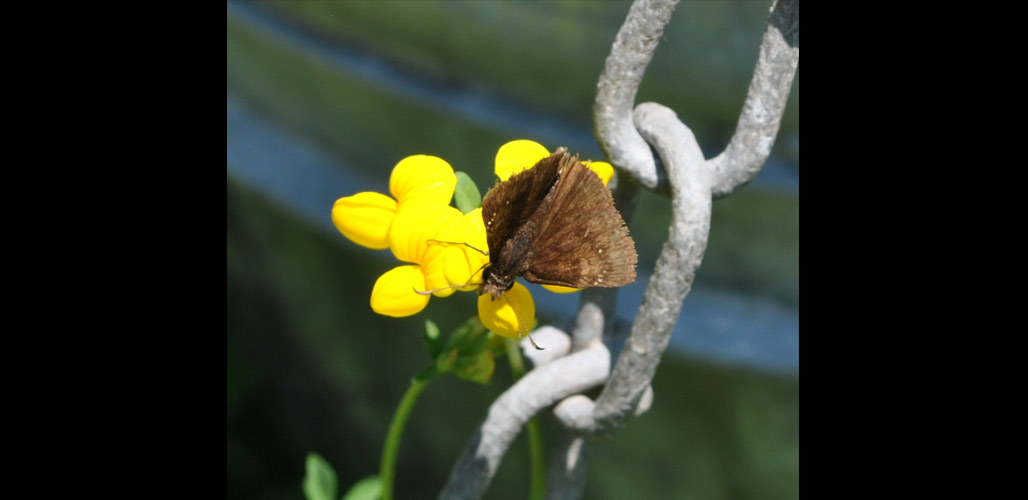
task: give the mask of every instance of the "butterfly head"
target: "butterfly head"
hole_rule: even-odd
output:
[[[478,291],[479,296],[487,293],[491,294],[493,300],[497,300],[505,292],[509,290],[513,287],[516,277],[509,275],[505,276],[499,273],[494,272],[491,266],[483,270],[482,276],[483,282]]]

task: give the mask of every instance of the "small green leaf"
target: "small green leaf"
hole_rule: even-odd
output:
[[[344,496],[342,500],[379,500],[381,496],[381,492],[382,488],[380,479],[378,475],[367,477],[354,484]]]
[[[425,320],[425,332],[422,338],[423,344],[429,356],[429,358],[434,360],[442,349],[440,337],[440,330],[436,324],[430,320]]]
[[[482,328],[481,330],[477,330],[474,336],[469,337],[465,343],[461,348],[461,355],[477,355],[480,351],[485,351],[489,349],[489,343],[492,336],[488,330]]]
[[[438,339],[440,335],[440,330],[436,324],[432,321],[430,319],[426,319],[425,324],[425,337],[429,339],[434,340]]]
[[[458,349],[452,349],[440,354],[437,358],[435,365],[439,373],[445,373],[452,370],[458,356]]]
[[[448,347],[457,347],[463,351],[466,343],[473,340],[476,335],[483,333],[487,331],[477,317],[472,317],[454,330],[450,336],[448,343]]]
[[[461,378],[484,384],[490,381],[495,369],[495,360],[490,351],[486,350],[482,350],[477,355],[464,357],[458,359],[454,369],[454,374]]]
[[[465,214],[481,206],[481,195],[477,186],[471,178],[465,173],[461,171],[456,171],[457,182],[454,194],[454,200],[459,210]]]
[[[307,500],[335,500],[337,493],[337,480],[335,472],[327,462],[319,455],[315,453],[309,453],[306,460],[306,475],[303,482],[303,490]]]

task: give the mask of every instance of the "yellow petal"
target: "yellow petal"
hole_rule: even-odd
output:
[[[455,243],[447,245],[440,257],[443,262],[443,267],[448,285],[468,285],[459,289],[465,291],[474,291],[482,283],[481,272],[488,260],[488,256],[484,252],[488,252],[488,247],[484,225],[481,214],[481,209],[477,208],[466,214],[456,223],[439,234],[438,239]]]
[[[398,260],[425,265],[435,254],[442,251],[444,247],[437,245],[429,245],[427,240],[435,238],[440,226],[460,219],[462,215],[456,208],[425,201],[401,204],[398,209],[389,232],[389,247]]]
[[[606,186],[614,174],[614,169],[608,162],[594,161],[585,161],[583,163],[598,175]]]
[[[422,201],[444,205],[449,204],[454,192],[457,180],[452,167],[445,161],[437,157],[425,155],[415,155],[403,159],[394,167],[390,179],[390,191],[400,205],[413,201]]]
[[[433,290],[433,295],[440,297],[446,297],[456,292],[459,288],[450,288],[451,284],[446,278],[445,267],[445,260],[441,258],[437,258],[428,261],[423,267],[426,278],[426,290]]]
[[[529,290],[516,281],[513,288],[505,293],[498,299],[493,302],[491,294],[480,295],[478,299],[478,309],[480,319],[484,325],[496,334],[516,339],[521,337],[533,329],[535,325],[535,305]]]
[[[426,307],[429,301],[429,296],[416,294],[414,290],[425,290],[425,278],[418,266],[408,265],[397,267],[380,276],[373,288],[370,300],[371,307],[378,314],[394,317],[404,317],[418,313]]]
[[[461,284],[465,282],[453,283],[448,278],[447,255],[451,253],[463,255],[462,251],[464,238],[463,232],[459,229],[464,219],[458,210],[454,209],[450,211],[445,211],[443,216],[434,222],[434,230],[431,237],[426,242],[426,250],[421,262],[426,278],[426,284],[430,290],[439,290],[433,294],[440,297],[448,296],[458,290],[455,288],[444,288],[456,284]]]
[[[372,192],[362,192],[351,196],[338,199],[335,203],[332,210],[332,220],[339,231],[349,239],[360,245],[375,249],[383,249],[389,246],[388,235],[391,223],[396,212],[396,201],[383,194]]]
[[[582,289],[555,285],[541,285],[546,289],[552,292],[557,293],[571,293],[576,292]]]
[[[530,140],[516,140],[507,143],[500,147],[495,158],[495,165],[494,172],[501,181],[506,181],[510,176],[532,167],[540,160],[552,154],[545,147],[538,143]]]

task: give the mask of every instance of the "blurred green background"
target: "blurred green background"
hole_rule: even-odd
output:
[[[228,168],[227,193],[227,304],[228,498],[251,499],[301,498],[305,454],[314,451],[325,457],[339,475],[341,489],[376,471],[388,422],[411,376],[428,363],[418,340],[425,317],[434,319],[446,333],[475,311],[473,293],[432,300],[425,313],[397,320],[372,314],[367,300],[376,277],[397,264],[388,251],[367,250],[346,240],[332,228],[329,216],[333,199],[365,190],[387,192],[392,165],[411,154],[433,154],[468,172],[484,191],[493,183],[492,160],[498,147],[511,139],[531,138],[553,149],[563,144],[587,158],[602,159],[591,133],[591,106],[597,78],[630,2],[369,1],[227,3]],[[715,202],[709,247],[669,350],[656,375],[654,408],[618,434],[594,440],[586,498],[798,498],[798,74],[782,128],[766,171],[736,195]],[[731,135],[748,85],[770,1],[680,3],[647,73],[637,101],[657,101],[674,109],[695,132],[708,157],[718,153]],[[493,400],[511,380],[503,361],[490,385],[483,387],[445,376],[423,394],[405,433],[397,470],[397,498],[434,498],[463,446]],[[630,226],[640,254],[640,274],[648,274],[667,232],[668,200],[644,193]],[[485,498],[525,498],[529,487],[525,438],[517,438]],[[540,320],[562,325],[573,313],[573,297],[535,294],[555,306],[540,310]],[[630,320],[646,282],[627,287],[618,312]],[[543,416],[544,434],[556,434],[552,417]]]

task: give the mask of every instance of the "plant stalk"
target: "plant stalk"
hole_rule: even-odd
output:
[[[545,460],[541,430],[537,418],[533,418],[526,423],[526,428],[530,457],[531,470],[530,487],[530,500],[542,500],[545,493]],[[520,379],[525,373],[524,363],[516,339],[505,338],[505,346],[514,381]]]
[[[384,448],[380,468],[381,488],[381,500],[393,500],[393,481],[395,474],[395,463],[405,425],[416,402],[423,391],[434,377],[424,380],[414,379],[402,399],[395,413],[388,432]]]

